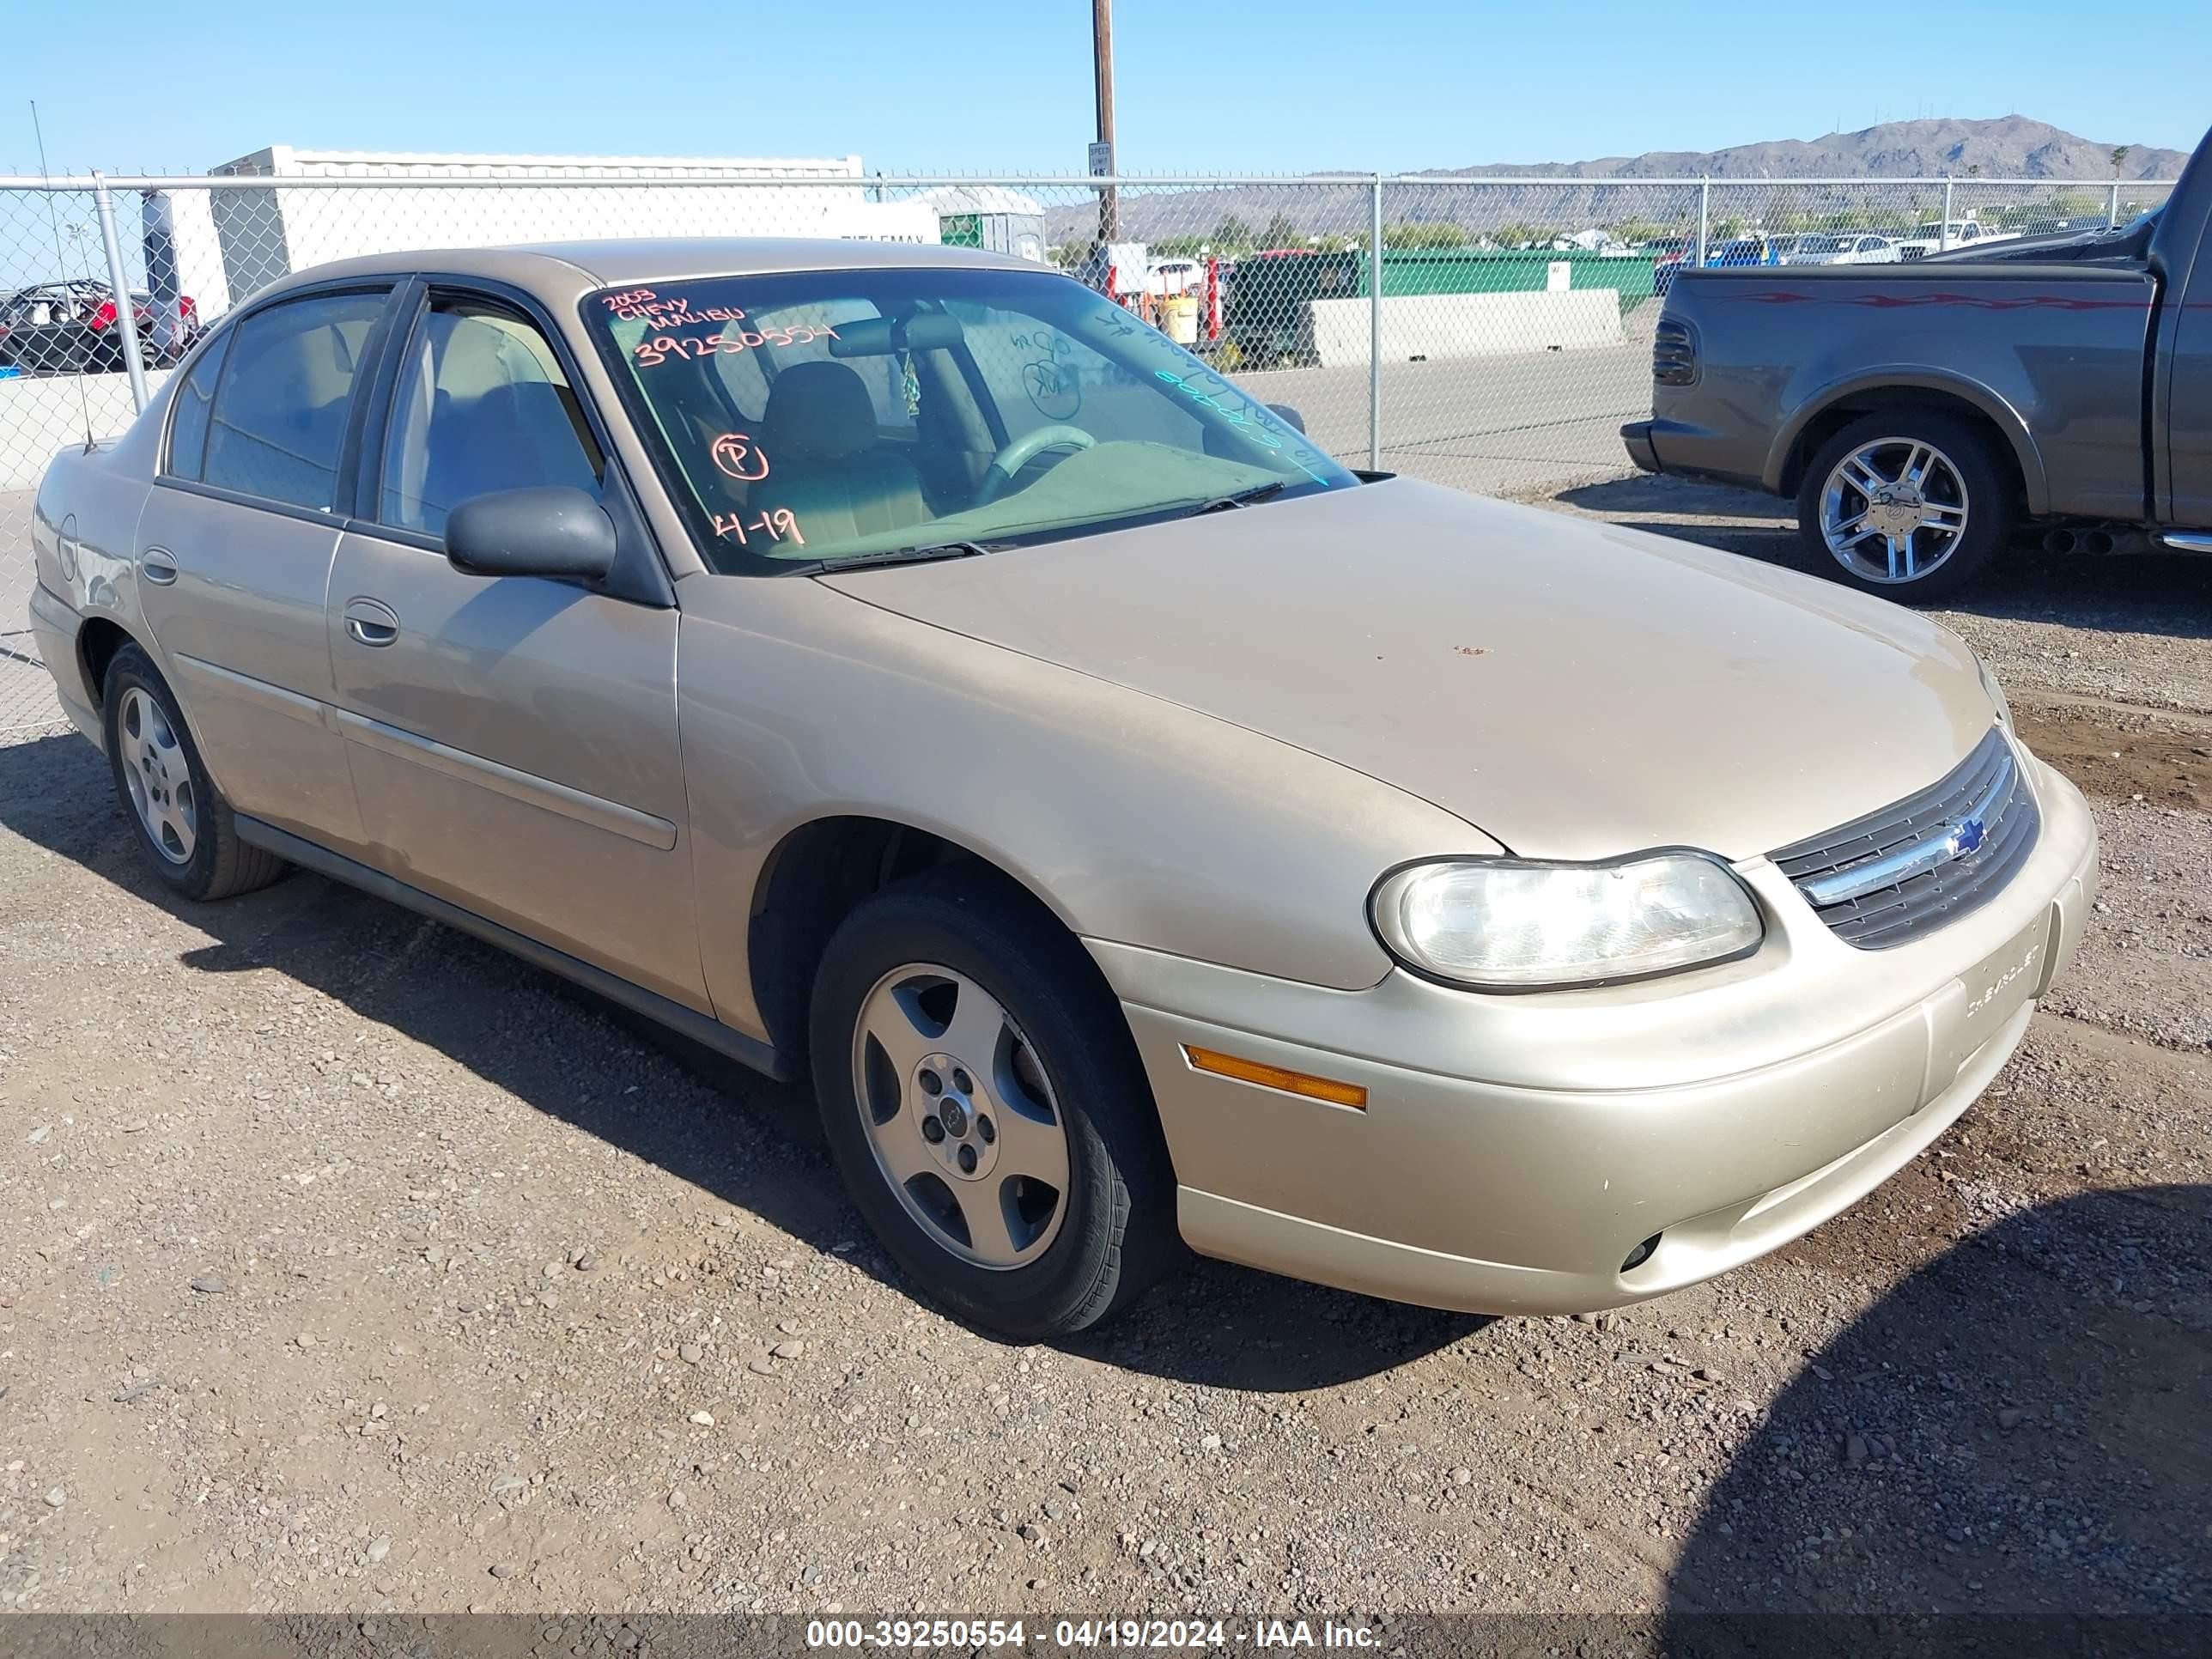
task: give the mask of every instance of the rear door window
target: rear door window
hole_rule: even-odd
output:
[[[202,477],[204,483],[290,506],[327,511],[332,507],[350,398],[369,335],[388,298],[380,292],[315,295],[280,304],[248,317],[236,327],[211,403]]]

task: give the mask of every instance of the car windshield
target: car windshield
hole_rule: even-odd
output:
[[[1832,235],[1813,235],[1800,239],[1795,251],[1800,253],[1828,254],[1845,251],[1846,245],[1844,238]]]
[[[583,305],[634,418],[688,514],[708,564],[722,573],[764,574],[952,547],[984,549],[1077,536],[1155,517],[1354,486],[1359,481],[1294,427],[1124,308],[1071,279],[1040,270],[919,266],[692,279],[592,294]]]

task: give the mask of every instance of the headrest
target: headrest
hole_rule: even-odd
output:
[[[857,372],[840,362],[818,360],[795,364],[779,374],[772,384],[763,422],[763,447],[776,461],[836,460],[874,446],[879,439],[878,423],[866,388]]]

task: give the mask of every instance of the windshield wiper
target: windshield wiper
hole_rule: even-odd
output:
[[[792,565],[778,573],[787,575],[811,575],[840,573],[855,569],[924,563],[949,559],[982,556],[990,550],[982,544],[969,540],[890,550]]]
[[[1212,499],[1192,509],[1189,516],[1197,516],[1214,512],[1243,507],[1271,498],[1288,487],[1286,480],[1275,480]]]

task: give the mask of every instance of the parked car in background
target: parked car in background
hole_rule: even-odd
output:
[[[2124,228],[2032,240],[1984,237],[1973,248],[1877,266],[1683,272],[1655,327],[1653,418],[1622,428],[1629,455],[1644,469],[1757,486],[1796,500],[1801,538],[1824,572],[1858,587],[1916,601],[1941,599],[1998,563],[2022,531],[2051,550],[2099,552],[2159,544],[2179,550],[2212,553],[2212,135],[2189,161],[2165,206]]]
[[[154,879],[187,901],[244,892],[297,863],[483,937],[779,1078],[811,1078],[836,1167],[893,1259],[962,1316],[1024,1339],[1080,1330],[1125,1304],[1192,1247],[1364,1292],[1455,1308],[1562,1313],[1645,1299],[1759,1257],[1851,1204],[1945,1132],[2006,1061],[2089,913],[2097,861],[2082,796],[2020,744],[1994,682],[1959,637],[1909,612],[1728,555],[1392,477],[1351,473],[1235,385],[1086,286],[1005,255],[896,243],[663,240],[367,257],[289,277],[228,316],[117,444],[58,456],[36,498],[33,631],[66,710],[109,757],[119,808]]]
[[[1652,258],[1654,264],[1654,292],[1663,298],[1677,271],[1693,252],[1694,243],[1692,238],[1678,237],[1655,240],[1642,244],[1642,251]]]
[[[1361,289],[1364,255],[1355,249],[1323,252],[1309,247],[1261,251],[1243,255],[1236,262],[1232,276],[1223,286],[1223,337],[1216,347],[1216,359],[1224,369],[1274,368],[1311,362],[1310,331],[1306,323],[1308,304],[1316,300],[1354,297]]]
[[[1774,242],[1763,236],[1730,238],[1709,246],[1705,260],[1705,268],[1724,268],[1772,264],[1778,263],[1778,255]]]
[[[1778,261],[1782,265],[1824,264],[1839,265],[1893,264],[1900,258],[1896,245],[1887,237],[1868,233],[1845,233],[1838,234],[1809,234],[1797,237]]]
[[[2021,233],[1984,226],[1971,215],[1962,219],[1925,222],[1896,243],[1900,260],[1916,260],[1945,252],[1976,249],[2020,238]]]
[[[26,374],[120,372],[125,367],[125,350],[114,292],[109,285],[87,278],[27,287],[0,301],[0,364]],[[150,294],[140,289],[131,295],[143,362],[147,368],[172,365],[187,351],[200,332],[197,306],[190,296],[180,298],[176,327],[160,330]]]

